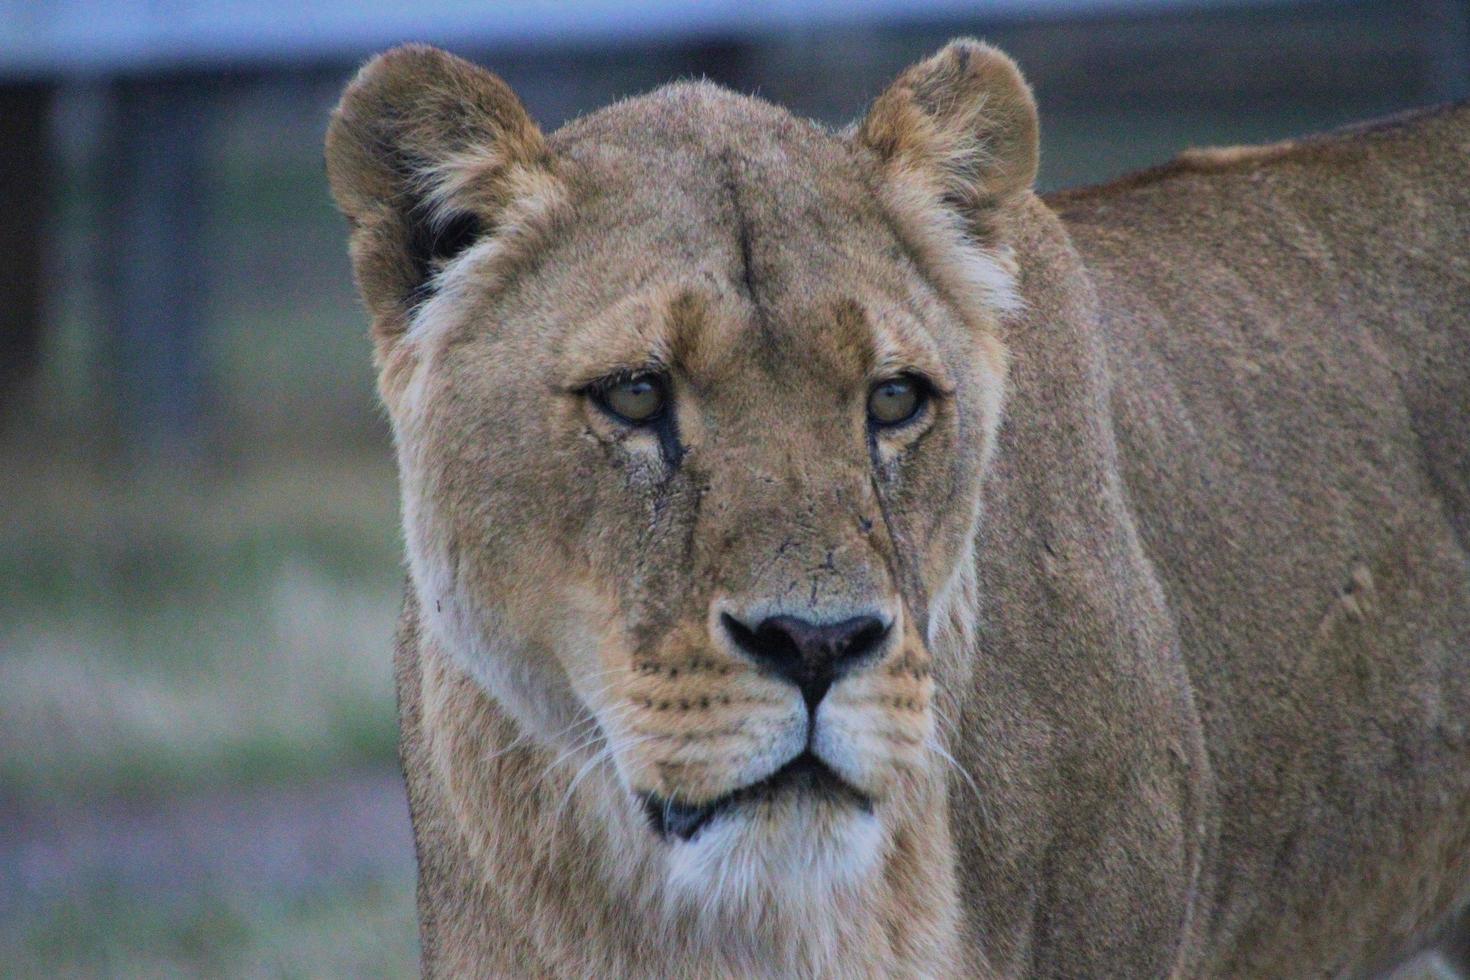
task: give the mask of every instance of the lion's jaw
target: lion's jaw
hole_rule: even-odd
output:
[[[569,865],[560,865],[554,844],[535,852],[550,856],[550,872],[581,879],[580,899],[627,910],[631,930],[672,962],[701,964],[694,976],[892,976],[891,949],[869,960],[853,959],[853,951],[894,940],[884,933],[888,909],[901,905],[907,917],[905,938],[931,962],[942,962],[953,925],[953,865],[943,785],[925,785],[926,801],[912,800],[902,813],[860,810],[804,795],[789,795],[774,805],[731,814],[710,823],[689,841],[666,842],[649,833],[642,809],[632,800],[611,766],[587,774],[557,815],[555,834],[566,832],[596,842],[592,850],[579,851]]]

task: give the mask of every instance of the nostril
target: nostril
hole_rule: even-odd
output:
[[[736,647],[760,665],[783,676],[789,676],[801,667],[801,652],[789,636],[780,630],[772,628],[770,619],[764,620],[756,629],[752,629],[728,613],[721,613],[721,622]]]
[[[858,617],[859,621],[853,631],[841,641],[843,646],[842,657],[848,660],[860,659],[877,650],[887,635],[889,625],[876,617]]]
[[[721,623],[734,646],[763,668],[798,686],[810,710],[814,710],[834,682],[846,673],[876,656],[886,639],[891,624],[875,616],[859,616],[832,623],[819,623],[791,616],[767,617],[753,629],[729,614],[721,613]]]

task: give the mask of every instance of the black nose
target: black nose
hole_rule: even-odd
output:
[[[721,622],[736,647],[765,669],[795,684],[801,691],[809,710],[814,711],[833,683],[842,676],[867,660],[875,658],[889,630],[889,624],[874,616],[859,616],[833,623],[817,623],[791,616],[768,617],[752,629],[729,614],[721,614]]]

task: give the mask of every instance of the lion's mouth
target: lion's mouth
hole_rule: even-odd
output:
[[[675,837],[688,842],[721,813],[741,805],[766,801],[790,793],[803,793],[853,805],[871,813],[872,800],[843,780],[825,763],[809,751],[802,753],[765,778],[704,804],[690,804],[648,793],[644,800],[645,812],[653,830],[666,838]]]

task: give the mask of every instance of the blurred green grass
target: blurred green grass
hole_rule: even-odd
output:
[[[176,481],[151,474],[117,477],[70,460],[11,461],[11,486],[0,537],[0,580],[6,582],[0,665],[0,777],[12,798],[175,792],[204,785],[274,778],[299,778],[351,764],[392,762],[395,731],[388,656],[400,579],[391,467],[386,458],[345,461],[302,460]]]
[[[162,903],[153,895],[101,884],[41,913],[26,912],[0,927],[0,946],[6,950],[4,973],[19,977],[149,977],[172,976],[227,977],[405,977],[416,973],[416,921],[406,913],[404,882],[377,879],[294,894],[240,895],[214,889],[192,895],[187,900]]]

